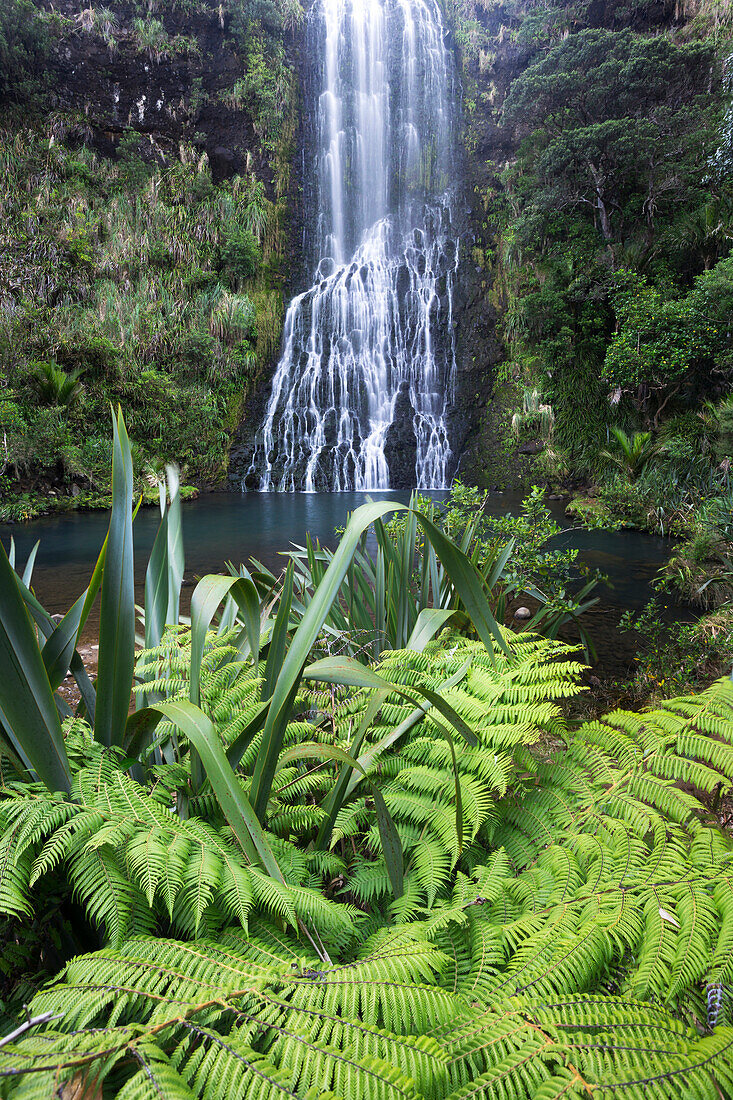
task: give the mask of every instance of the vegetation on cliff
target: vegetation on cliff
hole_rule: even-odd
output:
[[[676,666],[723,669],[731,654],[725,640],[730,607],[726,579],[732,557],[731,430],[733,279],[733,191],[731,187],[730,8],[722,5],[512,3],[496,6],[458,0],[448,5],[467,89],[465,139],[467,166],[476,191],[478,241],[467,261],[483,267],[485,293],[498,309],[508,357],[496,372],[495,389],[507,409],[505,448],[525,453],[523,477],[582,495],[570,508],[581,521],[592,526],[631,526],[685,538],[661,580],[668,589],[715,611],[686,637],[689,652],[683,657],[676,646],[663,659],[656,644],[649,656],[669,672]],[[481,448],[470,469],[481,477]],[[643,620],[648,627],[658,613],[650,606]]]
[[[4,184],[0,205],[0,476],[3,518],[26,518],[49,506],[93,505],[107,502],[110,447],[107,430],[109,401],[124,400],[136,453],[136,470],[143,489],[167,460],[181,463],[186,480],[217,482],[225,474],[229,441],[254,382],[267,370],[280,339],[296,107],[296,83],[284,45],[299,17],[300,7],[232,1],[215,20],[205,5],[187,5],[183,35],[179,5],[159,6],[154,19],[125,7],[86,9],[77,4],[47,13],[23,0],[3,6],[0,46],[8,55],[0,95],[8,109],[0,146]],[[141,89],[162,64],[178,56],[187,93],[167,114],[142,98],[129,119],[114,118],[115,105],[90,102],[84,114],[70,101],[56,63],[66,53],[83,61],[87,48],[102,49],[113,74],[129,72]],[[250,147],[241,151],[242,171],[221,174],[202,113],[218,104],[221,111],[232,113]],[[194,36],[200,21],[232,63],[207,91],[202,74],[211,62],[209,39]]]

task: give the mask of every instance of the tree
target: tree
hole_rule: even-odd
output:
[[[253,277],[257,272],[262,262],[262,252],[256,236],[250,229],[237,226],[228,232],[221,249],[221,259],[223,268],[232,283],[237,286],[241,280]]]
[[[542,126],[555,134],[612,119],[648,117],[651,109],[671,107],[699,95],[712,60],[711,49],[703,44],[677,46],[664,37],[646,38],[628,30],[620,32],[593,29],[569,36],[515,81],[505,104],[505,120],[527,132]]]
[[[29,0],[4,0],[0,7],[0,101],[25,101],[41,81],[47,45],[46,31],[36,6]]]
[[[664,406],[681,388],[694,370],[703,373],[707,382],[714,372],[726,375],[730,373],[729,353],[733,312],[733,256],[696,278],[692,291],[679,298],[661,288],[652,286],[641,276],[626,272],[619,276],[620,287],[614,298],[618,327],[608,347],[603,368],[604,377],[621,390],[633,393],[642,408],[655,398],[658,404],[654,417],[655,425]]]
[[[713,120],[709,95],[703,106],[699,93],[705,86],[712,60],[710,50],[701,44],[679,47],[664,38],[644,38],[629,31],[586,30],[565,40],[515,82],[505,104],[505,120],[533,139],[520,158],[520,170],[529,171],[533,205],[546,213],[573,208],[587,209],[607,245],[640,226],[651,239],[658,212],[685,197],[697,185]]]

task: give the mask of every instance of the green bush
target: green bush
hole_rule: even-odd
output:
[[[274,255],[285,243],[278,225],[284,208],[267,202],[256,180],[238,176],[214,187],[204,154],[184,142],[179,156],[166,151],[165,165],[149,160],[145,138],[132,131],[122,135],[116,160],[106,160],[77,144],[75,122],[62,113],[61,120],[71,127],[69,145],[57,139],[59,117],[21,129],[7,128],[0,137],[0,165],[5,185],[0,196],[0,216],[6,245],[0,256],[0,284],[24,286],[23,298],[0,306],[0,351],[3,385],[11,395],[16,415],[6,414],[6,470],[45,491],[54,510],[62,507],[69,484],[64,469],[85,480],[88,472],[102,496],[109,472],[78,455],[79,440],[104,435],[110,402],[123,401],[130,409],[131,430],[146,462],[176,458],[188,464],[190,478],[207,478],[225,471],[230,434],[236,429],[231,391],[242,387],[274,352],[281,334],[282,300]],[[70,437],[50,455],[36,453],[32,425],[40,398],[29,363],[50,362],[63,372],[83,378],[84,391],[67,413]],[[249,296],[226,287],[256,269],[256,290]],[[221,243],[229,238],[230,274],[222,275]],[[156,184],[141,197],[141,191],[154,176]],[[227,230],[247,228],[252,236]],[[27,247],[31,226],[34,248]]]
[[[70,407],[79,400],[82,390],[78,370],[67,373],[52,362],[42,361],[29,364],[35,388],[41,403],[54,407]]]
[[[259,270],[262,260],[262,252],[256,236],[247,228],[235,227],[228,232],[221,247],[221,259],[222,269],[234,287],[242,280],[254,277]]]
[[[59,343],[57,351],[57,358],[65,367],[74,369],[91,377],[112,379],[117,374],[121,353],[118,347],[107,337],[93,334],[75,333],[70,337],[63,337]]]
[[[635,699],[647,703],[652,699],[704,688],[718,678],[729,674],[733,663],[733,609],[730,604],[689,622],[670,621],[667,604],[661,596],[656,596],[636,614],[627,611],[622,620],[622,628],[634,632],[638,645],[634,675],[625,686]]]
[[[60,458],[62,449],[68,437],[68,429],[62,408],[53,407],[49,408],[39,408],[28,416],[26,433],[24,441],[24,465],[29,466],[35,461],[42,468],[47,470],[56,465]]]
[[[161,241],[151,243],[148,249],[147,260],[149,265],[153,268],[163,271],[171,271],[176,265],[175,257],[165,243]]]
[[[182,336],[178,345],[176,359],[183,365],[200,375],[211,369],[217,354],[217,342],[210,334],[193,329]]]
[[[441,630],[446,618],[434,605],[402,650],[333,659],[329,616],[362,610],[337,599],[341,582],[361,572],[367,527],[391,510],[387,503],[365,505],[353,515],[330,562],[311,544],[304,555],[321,578],[309,592],[295,578],[295,558],[274,585],[264,572],[204,577],[192,596],[190,627],[178,625],[183,556],[176,472],[161,484],[161,522],[146,576],[144,651],[135,653],[132,456],[121,416],[115,422],[113,505],[106,547],[87,594],[59,624],[50,619],[0,550],[0,643],[14,654],[0,678],[2,785],[0,789],[0,916],[31,945],[42,928],[51,945],[26,977],[43,987],[23,1009],[28,982],[8,992],[8,1034],[0,1044],[0,1095],[9,1100],[93,1091],[125,1100],[204,1100],[353,1097],[365,1100],[581,1100],[592,1094],[675,1100],[682,1094],[717,1100],[733,1087],[731,1005],[725,994],[733,968],[733,841],[714,821],[721,794],[733,790],[733,686],[726,676],[699,697],[675,697],[643,712],[616,710],[583,724],[568,723],[564,704],[578,695],[583,667],[563,643],[498,628],[482,582],[458,546],[413,510],[404,529],[409,550],[419,529],[464,601],[476,639]],[[102,605],[97,678],[92,684],[75,648],[99,587]],[[70,672],[84,697],[79,712],[62,721],[54,694]],[[0,972],[12,978],[33,957],[3,941]]]
[[[154,167],[147,161],[140,156],[141,140],[136,131],[127,131],[121,138],[117,146],[117,157],[120,179],[124,188],[131,192],[136,193],[142,190],[154,173]]]
[[[45,63],[48,46],[48,37],[37,6],[29,0],[4,0],[0,7],[0,101],[21,102],[29,98],[42,87],[45,76]]]

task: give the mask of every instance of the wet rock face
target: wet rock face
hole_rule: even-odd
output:
[[[491,299],[486,270],[478,266],[472,258],[468,244],[474,237],[469,222],[463,235],[464,251],[454,306],[457,344],[456,364],[457,368],[454,400],[449,419],[451,443],[456,459],[457,471],[473,477],[473,472],[467,468],[482,445],[485,413],[491,402],[496,369],[507,355],[498,333],[499,315]]]
[[[457,348],[457,381],[452,423],[452,440],[457,456],[457,472],[468,481],[496,489],[519,486],[524,478],[520,466],[504,453],[503,436],[495,390],[498,367],[508,356],[499,331],[504,303],[494,284],[495,274],[491,260],[496,244],[494,220],[486,215],[485,196],[502,191],[500,174],[515,155],[515,136],[501,124],[501,109],[511,84],[532,58],[529,49],[514,44],[505,33],[512,17],[508,10],[497,8],[479,13],[497,43],[491,70],[470,74],[476,83],[480,105],[471,116],[464,116],[463,190],[465,201],[461,239],[461,278],[455,309]]]
[[[384,448],[384,454],[389,470],[391,487],[395,489],[410,489],[414,487],[417,452],[417,439],[414,427],[414,410],[410,401],[408,384],[403,382],[395,399],[393,422],[387,430]]]
[[[158,60],[136,43],[130,33],[134,20],[142,15],[138,7],[112,0],[107,5],[119,23],[116,49],[110,50],[101,36],[79,28],[58,33],[51,49],[50,70],[53,106],[83,115],[86,132],[83,138],[105,156],[113,155],[123,132],[133,129],[146,139],[140,153],[148,158],[163,159],[168,152],[175,152],[184,137],[208,154],[214,182],[248,170],[270,181],[267,158],[246,111],[233,108],[221,99],[242,74],[242,65],[237,56],[235,40],[229,35],[228,19],[212,6],[209,12],[157,11],[152,16],[162,22],[170,39],[179,35],[197,41],[197,51],[171,54]],[[60,15],[74,20],[84,6],[77,0],[54,0],[53,9]]]

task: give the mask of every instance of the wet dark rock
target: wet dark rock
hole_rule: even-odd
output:
[[[217,175],[225,178],[233,174],[236,159],[236,155],[232,149],[222,146],[216,146],[209,156],[212,172]]]
[[[403,382],[395,400],[393,422],[386,434],[384,452],[390,474],[390,481],[393,488],[408,489],[415,486],[415,470],[417,455],[417,439],[413,425],[414,411],[409,396],[409,386]]]
[[[400,300],[404,300],[410,289],[410,273],[406,265],[401,265],[397,275],[396,290],[397,295]]]
[[[181,140],[188,140],[207,152],[215,182],[250,169],[260,177],[272,193],[272,176],[268,155],[256,133],[248,110],[229,106],[224,97],[243,73],[234,38],[229,33],[228,16],[220,16],[220,9],[191,11],[182,6],[155,11],[171,38],[180,35],[196,38],[198,53],[176,54],[156,61],[123,34],[118,36],[117,48],[111,52],[99,34],[81,32],[57,37],[49,59],[51,107],[72,112],[83,121],[83,139],[104,156],[114,156],[122,134],[136,130],[141,136],[141,156],[161,162],[170,155],[177,158]],[[107,6],[126,29],[140,13],[139,6],[126,0],[109,0]],[[54,0],[53,8],[60,16],[74,19],[81,9],[78,0]],[[292,189],[295,230],[299,221],[296,170]],[[293,41],[292,51],[297,57],[298,43]]]
[[[338,436],[338,422],[335,410],[331,409],[325,415],[323,423],[323,429],[325,441],[327,447],[333,447],[336,443]]]

